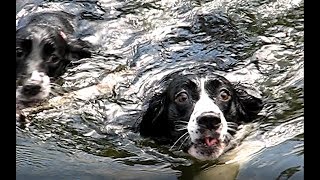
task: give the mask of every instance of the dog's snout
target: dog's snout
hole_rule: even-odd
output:
[[[211,112],[209,113],[202,113],[197,119],[198,124],[201,126],[203,126],[208,129],[213,130],[217,129],[220,126],[218,126],[221,122],[220,114]]]
[[[33,71],[29,80],[30,81],[37,82],[41,83],[42,82],[45,75],[43,72],[34,71],[34,73]]]
[[[24,94],[26,96],[34,96],[38,94],[39,92],[40,94],[41,86],[40,84],[29,84],[24,86],[23,86],[22,90],[22,94]]]
[[[49,95],[51,87],[50,86],[50,78],[43,72],[39,71],[35,70],[37,71],[33,71],[30,75],[26,75],[20,76],[20,84],[18,84],[16,89],[17,99],[19,99],[19,101],[26,102],[41,100],[45,98]],[[19,80],[16,82],[19,83]]]

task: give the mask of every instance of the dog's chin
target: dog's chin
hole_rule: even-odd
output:
[[[215,139],[207,140],[209,139],[200,139],[195,142],[191,144],[191,145],[188,149],[188,153],[192,156],[200,160],[212,160],[216,159],[222,155],[225,151],[226,147],[228,146],[228,142],[223,140]]]

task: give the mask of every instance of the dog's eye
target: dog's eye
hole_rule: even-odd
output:
[[[175,98],[175,102],[178,104],[182,104],[186,102],[187,102],[188,98],[189,98],[187,93],[186,92],[182,92],[178,94]]]
[[[52,54],[55,50],[55,47],[51,44],[47,43],[49,44],[45,44],[43,48],[44,53],[48,55]]]
[[[24,51],[22,49],[18,48],[16,50],[16,57],[19,58],[23,57],[24,55]]]
[[[57,55],[52,55],[49,60],[49,62],[54,63],[58,63],[60,61],[59,57],[55,56]]]
[[[230,100],[231,97],[229,91],[225,89],[224,89],[220,91],[220,95],[219,95],[221,100],[223,101],[227,101]]]

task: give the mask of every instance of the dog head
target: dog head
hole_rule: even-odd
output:
[[[27,102],[41,100],[47,97],[50,92],[50,78],[55,78],[61,75],[65,72],[67,66],[72,60],[81,58],[90,57],[90,51],[86,50],[85,43],[70,37],[60,29],[54,26],[50,26],[46,24],[31,24],[17,30],[16,33],[16,91],[17,98],[21,101]]]
[[[179,74],[165,81],[162,92],[152,96],[148,102],[147,106],[138,127],[141,135],[151,137],[164,143],[177,143],[180,141],[186,151],[193,156],[199,159],[214,159],[220,156],[225,150],[236,131],[238,126],[243,122],[247,122],[252,121],[263,107],[262,100],[253,96],[248,94],[240,85],[234,85],[222,76],[216,75],[206,75],[201,77],[196,75],[185,75]]]

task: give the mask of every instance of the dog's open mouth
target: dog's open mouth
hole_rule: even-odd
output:
[[[209,147],[214,146],[220,145],[219,144],[219,140],[216,138],[210,137],[206,137],[201,141],[205,142],[203,143]]]
[[[210,147],[219,146],[221,141],[221,140],[218,139],[218,138],[210,136],[206,136],[206,137],[201,138],[197,140],[192,144],[195,144],[200,145],[206,147]]]
[[[201,138],[192,143],[193,144],[189,147],[188,152],[190,155],[198,159],[203,160],[212,160],[218,158],[224,151],[224,150],[228,143],[222,139],[217,137],[207,136],[202,138]]]

